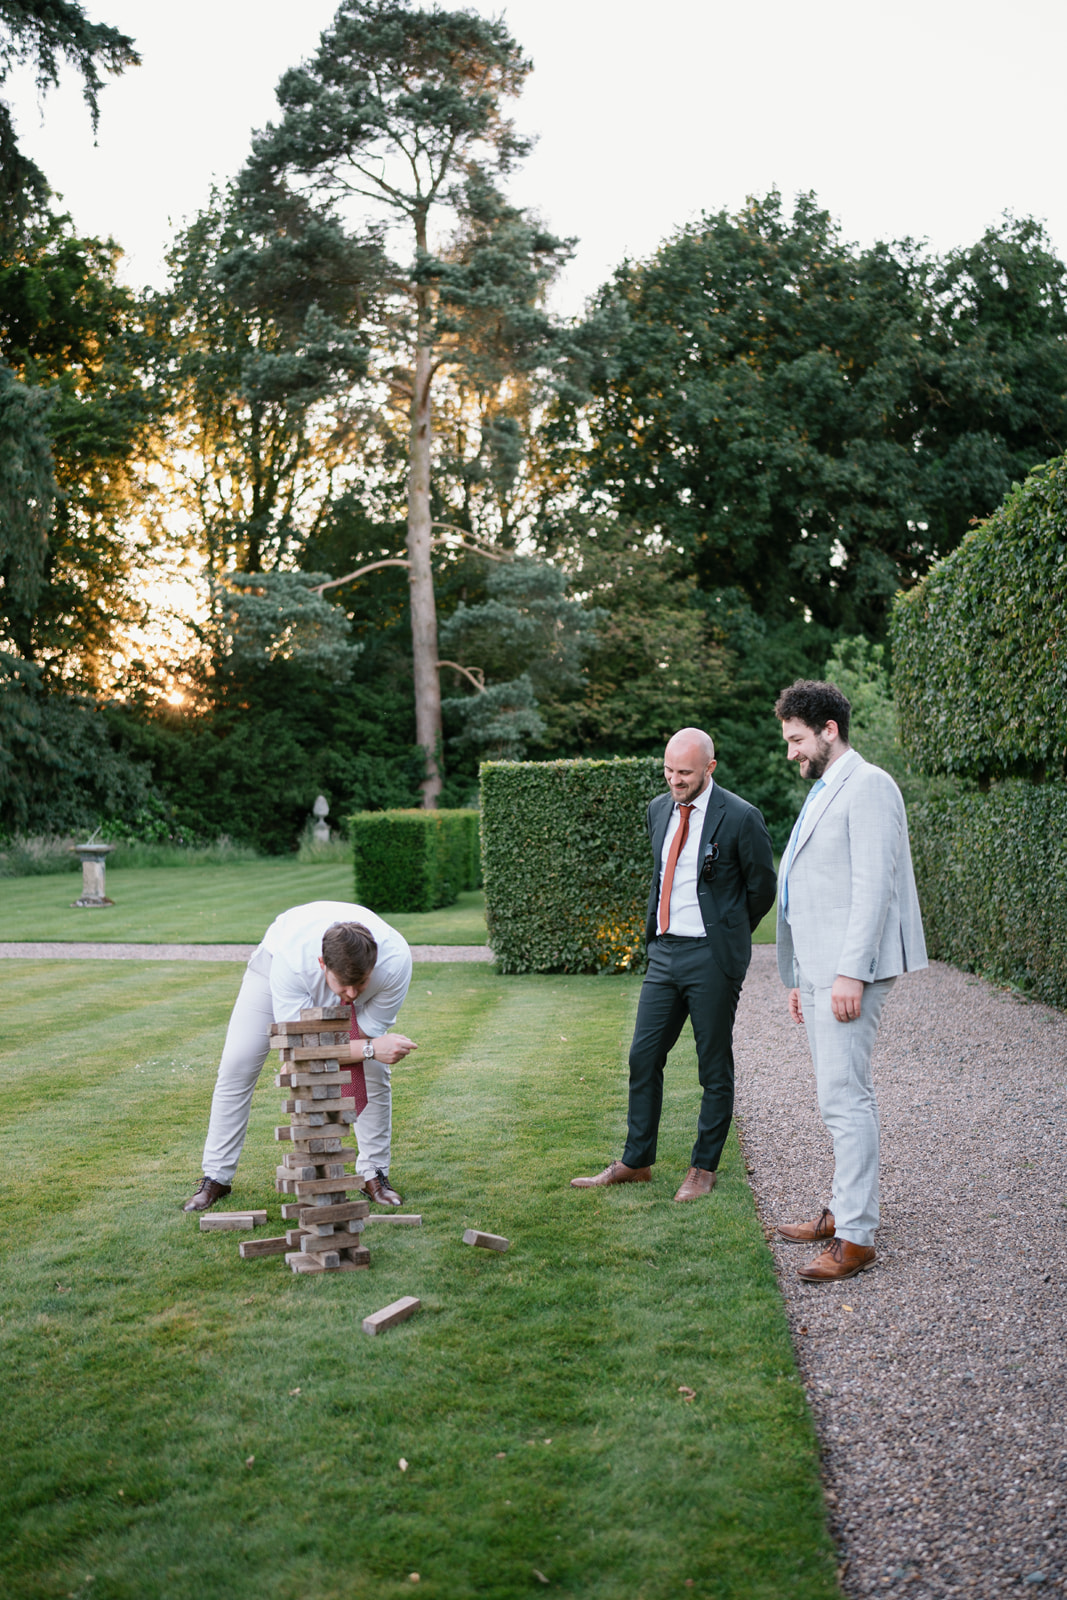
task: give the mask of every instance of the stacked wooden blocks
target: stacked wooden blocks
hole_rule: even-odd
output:
[[[303,1009],[299,1021],[273,1024],[271,1045],[280,1051],[282,1069],[275,1079],[277,1086],[293,1092],[282,1104],[291,1122],[275,1129],[276,1139],[290,1144],[277,1171],[277,1190],[297,1196],[297,1205],[282,1208],[288,1220],[295,1211],[299,1227],[286,1234],[286,1262],[297,1273],[348,1270],[369,1266],[370,1255],[360,1240],[370,1208],[365,1198],[349,1200],[349,1190],[363,1191],[363,1179],[345,1174],[345,1162],[355,1160],[355,1152],[342,1146],[356,1117],[349,1067],[349,1007]],[[346,1056],[344,1071],[339,1056]]]

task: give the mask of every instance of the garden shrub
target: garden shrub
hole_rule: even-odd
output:
[[[912,851],[928,946],[932,955],[1022,989],[1051,1004],[1067,1007],[1067,782],[1034,785],[1018,779],[993,784],[987,793],[967,793],[915,807],[910,816]]]
[[[541,763],[484,763],[481,768],[482,850],[489,938],[500,972],[551,971],[578,973],[630,970],[641,962],[651,863],[650,847],[644,824],[647,803],[664,788],[662,757],[638,757],[611,761],[565,760]]]
[[[1008,776],[1067,776],[1067,456],[1037,467],[990,518],[975,529],[910,592],[898,598],[893,614],[894,684],[902,745],[925,772],[967,775],[983,781]]]
[[[355,900],[381,913],[424,912],[454,903],[462,891],[479,886],[478,812],[473,810],[434,810],[403,809],[357,813],[348,819],[355,872]]]

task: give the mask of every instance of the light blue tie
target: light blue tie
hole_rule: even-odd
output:
[[[805,800],[794,827],[790,842],[788,859],[783,880],[782,901],[783,912],[788,914],[788,878],[805,814],[814,797],[825,788],[825,780],[820,778],[814,782]]]

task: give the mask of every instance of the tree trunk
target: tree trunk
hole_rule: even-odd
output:
[[[431,526],[430,481],[432,432],[431,403],[432,355],[428,325],[432,314],[426,292],[420,289],[414,389],[410,412],[410,443],[407,534],[416,716],[416,741],[426,755],[426,776],[422,783],[422,808],[434,810],[442,784],[438,761],[442,730],[435,600],[431,558]]]

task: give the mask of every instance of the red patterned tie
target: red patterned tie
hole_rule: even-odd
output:
[[[352,1088],[357,1116],[361,1114],[368,1104],[364,1061],[360,1058],[353,1058],[351,1062]],[[351,1011],[350,1039],[356,1040],[364,1037],[358,1023],[355,1005],[353,1005]]]
[[[663,934],[668,932],[670,919],[670,900],[677,861],[688,836],[690,816],[694,806],[682,804],[678,806],[681,821],[670,846],[662,883],[658,911],[658,933]]]

